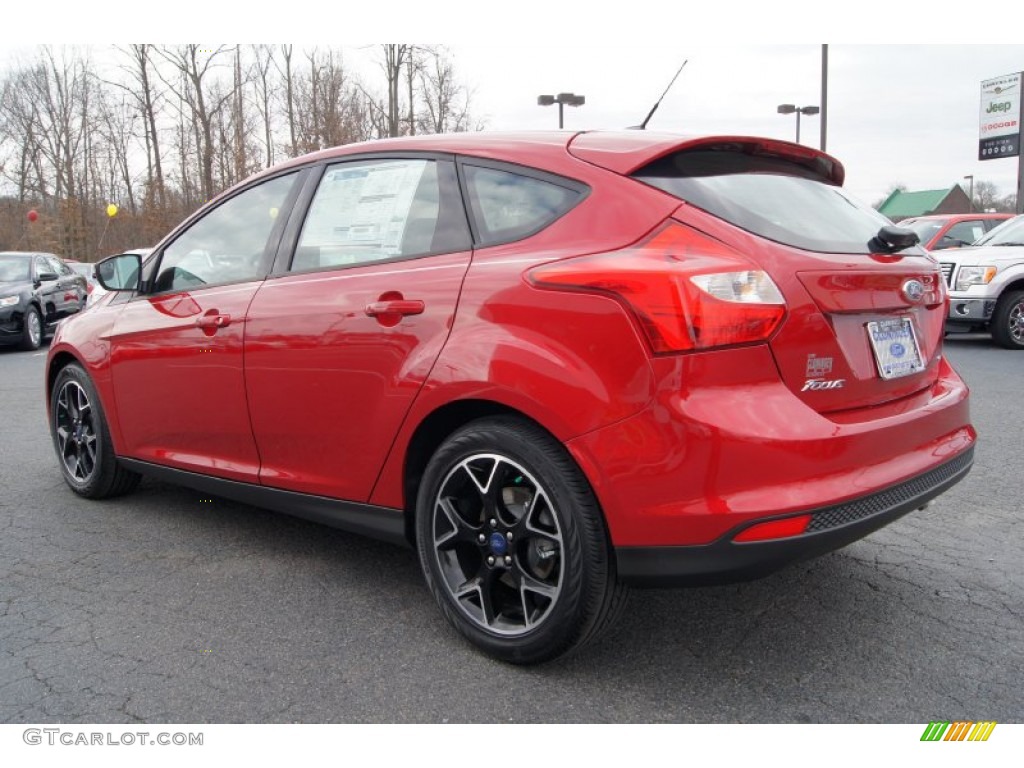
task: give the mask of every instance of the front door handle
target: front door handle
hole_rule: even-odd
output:
[[[425,307],[423,300],[400,300],[396,299],[373,302],[367,305],[365,309],[365,314],[372,317],[388,314],[410,315],[423,314]]]
[[[230,325],[231,321],[231,316],[226,314],[221,314],[212,309],[211,311],[196,319],[195,323],[200,328],[207,330],[216,330]]]

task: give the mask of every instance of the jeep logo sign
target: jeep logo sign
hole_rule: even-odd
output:
[[[979,129],[979,160],[1018,156],[1020,152],[1020,142],[1022,73],[1018,72],[981,82],[980,124]]]

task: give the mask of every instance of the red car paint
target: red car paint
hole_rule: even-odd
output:
[[[410,260],[299,273],[271,272],[260,280],[154,295],[107,297],[93,309],[63,323],[50,348],[48,382],[72,358],[83,363],[97,387],[118,456],[236,481],[413,513],[418,451],[480,412],[521,413],[565,444],[596,493],[615,548],[705,545],[757,521],[836,505],[898,485],[967,452],[974,443],[966,386],[941,355],[946,293],[935,262],[927,257],[812,252],[765,239],[625,175],[679,150],[749,140],[731,136],[693,139],[631,131],[623,134],[468,134],[400,139],[342,147],[291,161],[284,167],[303,168],[383,153],[440,153],[520,165],[565,177],[588,188],[584,200],[537,233],[512,242]],[[677,352],[656,349],[636,312],[615,292],[544,284],[544,264],[641,248],[665,226],[714,240],[772,278],[785,300],[784,311],[767,339]],[[866,322],[897,315],[913,319],[925,369],[902,378],[880,379],[865,332]],[[763,140],[756,146],[818,168],[822,177],[840,185],[843,167],[827,155],[783,142]],[[806,389],[821,360],[829,360],[828,382],[843,381],[838,388]],[[909,279],[924,283],[924,298],[911,303],[899,292]],[[801,536],[792,524],[777,526],[779,537]],[[235,191],[229,191],[194,216],[199,219]],[[152,261],[187,223],[154,249]]]

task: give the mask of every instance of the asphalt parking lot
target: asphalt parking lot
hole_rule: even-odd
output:
[[[1024,422],[1024,355],[999,349],[981,335],[949,339],[947,353],[973,388],[973,416],[981,436],[974,469],[967,479],[932,505],[840,551],[757,582],[730,587],[634,592],[621,622],[602,642],[571,658],[528,670],[507,666],[478,655],[449,629],[423,586],[414,553],[406,550],[149,480],[132,496],[101,504],[77,498],[63,484],[48,436],[41,392],[45,354],[0,350],[0,721],[9,723],[396,722],[926,722],[938,719],[1024,721],[1024,582],[1021,426]]]

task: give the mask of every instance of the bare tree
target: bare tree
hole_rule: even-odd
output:
[[[151,58],[153,47],[147,44],[134,44],[125,49],[117,49],[131,62],[124,68],[134,81],[130,85],[108,81],[109,84],[122,89],[129,93],[135,101],[143,119],[144,127],[143,135],[147,159],[147,196],[155,199],[162,209],[166,204],[166,191],[161,150],[161,136],[157,126],[158,109],[162,96],[155,83],[155,64]]]
[[[232,50],[224,46],[214,48],[201,48],[195,43],[171,48],[158,48],[158,52],[182,77],[178,80],[172,79],[163,81],[182,103],[181,112],[187,111],[189,119],[193,121],[196,145],[200,163],[199,173],[201,197],[208,201],[217,191],[214,178],[215,142],[215,120],[234,95],[233,88],[213,95],[210,90],[213,70],[220,58]]]
[[[974,210],[984,212],[1015,213],[1016,195],[1003,196],[995,183],[984,180],[974,182]]]
[[[293,45],[282,45],[281,49],[283,66],[275,65],[284,79],[285,101],[285,111],[289,134],[289,152],[293,157],[298,153],[296,149],[297,143],[297,129],[295,109],[294,77],[292,63]]]
[[[263,137],[263,143],[265,151],[265,167],[270,167],[274,162],[275,151],[273,137],[273,94],[275,90],[271,70],[276,65],[273,48],[267,45],[254,45],[252,48],[254,60],[252,81],[258,110],[262,119]]]
[[[421,132],[432,133],[461,132],[470,130],[471,123],[470,110],[470,94],[467,88],[457,80],[454,65],[443,47],[430,49],[428,59],[422,63],[420,74],[420,90],[423,106],[419,123]]]
[[[387,88],[386,105],[386,135],[390,137],[396,137],[401,135],[400,111],[400,82],[403,68],[410,53],[411,46],[407,44],[386,44],[382,45],[384,60],[382,66],[385,75]]]

